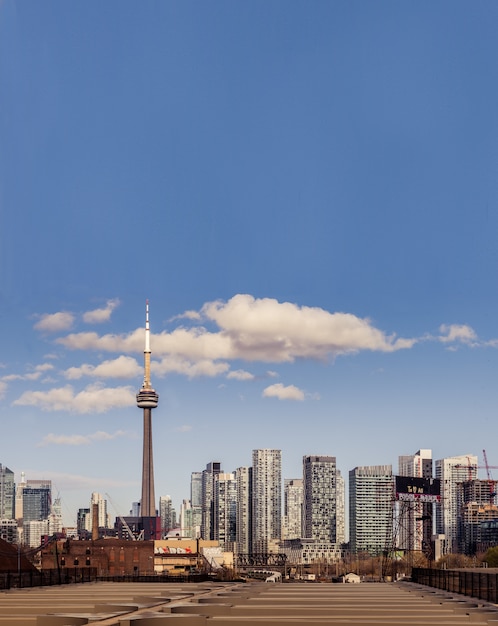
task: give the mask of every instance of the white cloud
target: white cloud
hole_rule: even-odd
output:
[[[5,397],[6,393],[8,387],[6,383],[0,381],[0,399],[2,399]]]
[[[49,363],[42,363],[44,364],[37,365],[34,369],[38,372],[44,372],[49,371],[54,369],[54,365]]]
[[[124,379],[139,378],[143,373],[143,369],[133,357],[123,355],[115,359],[105,361],[96,366],[88,364],[82,364],[81,366],[68,368],[64,373],[65,377],[70,380],[79,379],[84,376],[99,378],[120,378]]]
[[[251,373],[244,370],[238,370],[230,371],[227,375],[227,379],[233,379],[241,381],[254,380],[255,376]]]
[[[76,393],[71,385],[67,385],[61,388],[56,388],[46,391],[26,391],[18,399],[13,402],[14,405],[29,406],[36,406],[45,411],[67,411],[80,414],[93,413],[103,413],[115,408],[131,406],[136,403],[136,393],[129,387],[106,388],[100,383],[95,383]]]
[[[200,320],[201,320],[201,315],[198,311],[192,310],[188,310],[183,313],[173,317],[168,321],[173,321],[179,319]]]
[[[269,369],[266,373],[267,376],[271,378],[275,378],[279,377],[279,374],[277,372],[270,370]]]
[[[444,324],[441,325],[439,331],[444,334],[439,337],[439,341],[444,343],[455,342],[459,342],[471,345],[477,345],[478,341],[477,335],[471,327],[467,325],[456,325],[458,324],[448,325]]]
[[[38,469],[32,469],[26,468],[26,475],[33,479],[51,479],[53,484],[57,485],[57,488],[63,491],[69,491],[75,489],[79,489],[86,490],[90,492],[97,490],[105,491],[106,489],[124,487],[130,487],[138,485],[137,481],[123,481],[110,478],[106,476],[99,477],[95,476],[85,476],[59,472],[47,471],[42,472]]]
[[[305,397],[305,392],[293,385],[285,386],[279,382],[264,389],[262,395],[264,397],[275,397],[281,400],[290,400],[303,401]]]
[[[41,364],[34,367],[33,370],[25,374],[11,374],[3,376],[1,380],[10,382],[16,380],[29,380],[31,381],[40,379],[43,373],[54,369],[54,365],[47,363]]]
[[[230,340],[232,355],[240,358],[273,362],[293,361],[297,358],[323,359],[341,354],[353,353],[362,350],[371,350],[389,352],[410,347],[416,342],[412,339],[397,339],[393,336],[389,336],[372,326],[369,320],[359,318],[351,314],[339,313],[330,313],[321,308],[303,307],[287,302],[281,303],[271,298],[257,299],[251,296],[238,294],[227,302],[218,301],[205,304],[202,311],[205,316],[216,323],[222,330],[222,335]]]
[[[176,432],[189,432],[192,430],[192,426],[188,425],[183,425],[176,428],[175,429]]]
[[[104,431],[98,431],[92,434],[86,435],[72,434],[74,435],[57,435],[53,433],[50,433],[43,438],[42,441],[37,444],[37,447],[44,447],[48,445],[64,445],[73,446],[88,445],[94,441],[106,441],[115,439],[120,437],[131,436],[127,432],[119,430],[113,433],[108,433]]]
[[[2,381],[10,382],[16,380],[25,380],[25,375],[17,374],[10,374],[2,377]]]
[[[49,333],[69,330],[72,326],[74,322],[74,315],[68,312],[57,312],[59,313],[41,315],[39,321],[34,326],[35,329]]]
[[[105,322],[110,320],[112,313],[115,309],[120,303],[119,299],[111,299],[106,302],[106,307],[92,310],[84,313],[83,316],[83,320],[85,323],[96,324]]]
[[[217,362],[207,359],[202,359],[198,361],[191,361],[173,356],[164,358],[159,362],[153,362],[151,366],[153,374],[157,374],[163,376],[172,373],[182,374],[190,378],[201,376],[214,377],[225,373],[229,368],[229,364],[224,362]]]
[[[205,304],[201,311],[203,318],[219,327],[214,333],[200,324],[191,328],[179,327],[170,332],[165,331],[151,336],[151,344],[154,355],[176,357],[192,362],[242,359],[246,361],[291,362],[298,358],[325,359],[362,350],[389,352],[412,347],[416,343],[416,339],[395,338],[374,327],[369,320],[343,313],[330,313],[321,308],[301,307],[291,303],[281,303],[273,299],[256,299],[249,295],[236,295],[227,302],[218,301]],[[95,333],[73,333],[56,341],[70,349],[88,349],[127,353],[143,351],[143,329],[138,329],[127,335],[109,335],[100,336]]]
[[[140,328],[126,335],[107,334],[100,337],[96,332],[89,332],[73,333],[66,336],[56,339],[56,343],[60,344],[71,350],[96,350],[108,352],[129,353],[139,353],[144,351],[144,329]]]

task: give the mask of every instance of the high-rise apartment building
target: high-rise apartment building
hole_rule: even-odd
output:
[[[90,505],[90,512],[93,517],[93,507],[97,505],[98,525],[99,528],[108,528],[110,525],[109,521],[109,517],[107,509],[107,500],[103,496],[103,495],[97,492],[92,492],[91,496]]]
[[[206,468],[202,473],[202,512],[201,535],[202,539],[210,540],[214,540],[214,486],[215,476],[221,472],[221,463],[218,461],[214,461],[207,464]]]
[[[18,543],[18,530],[17,519],[0,519],[0,539],[9,543]]]
[[[214,539],[219,541],[221,547],[226,551],[233,551],[236,539],[236,481],[233,473],[220,473],[215,476],[214,489]]]
[[[345,481],[339,470],[337,470],[336,477],[336,544],[342,544],[346,543],[346,525],[345,504],[346,500],[345,489]]]
[[[253,450],[252,457],[253,462],[252,491],[252,551],[258,553],[264,553],[278,550],[277,543],[281,535],[281,487],[281,450],[273,449],[259,449]]]
[[[190,502],[192,507],[202,507],[202,472],[191,472],[190,498]]]
[[[22,527],[23,509],[23,490],[27,485],[24,472],[21,472],[21,481],[17,484],[16,488],[15,497],[15,516],[19,526]]]
[[[476,479],[457,484],[458,518],[458,549],[460,553],[472,556],[478,552],[483,541],[482,524],[486,522],[491,522],[498,519],[498,508],[495,503],[496,497],[495,489],[496,483],[491,480]]]
[[[15,491],[14,472],[4,465],[0,464],[0,519],[15,519]]]
[[[176,527],[176,512],[173,506],[171,496],[168,495],[159,497],[159,514],[161,521],[161,536],[165,537],[169,531]]]
[[[328,456],[304,456],[303,461],[304,511],[304,521],[303,525],[304,537],[320,543],[336,543],[337,512],[336,507],[336,457]]]
[[[374,556],[381,554],[387,545],[391,545],[393,516],[393,478],[391,465],[357,467],[349,472],[350,544],[352,553],[366,552]]]
[[[182,537],[196,538],[200,537],[200,532],[202,517],[202,508],[199,506],[193,507],[190,500],[184,498],[180,510],[180,528]]]
[[[202,486],[203,482],[202,477],[203,476],[202,472],[192,472],[191,476],[190,493],[190,512],[186,513],[189,519],[190,535],[187,535],[195,538],[201,536],[202,518]]]
[[[252,551],[252,467],[240,467],[235,470],[236,490],[236,552],[240,554],[250,554]]]
[[[62,509],[61,502],[60,498],[55,498],[52,503],[51,509],[48,520],[49,522],[49,534],[52,535],[62,532],[63,528],[62,513]]]
[[[42,542],[42,537],[49,534],[49,520],[47,519],[24,521],[23,526],[23,543],[27,546],[34,548],[41,546]]]
[[[433,510],[434,504],[430,502],[404,502],[397,506],[400,518],[399,529],[398,547],[403,550],[423,552],[425,554],[429,554],[431,543],[431,537],[433,533]],[[398,459],[398,472],[399,476],[431,479],[433,474],[432,451],[428,449],[421,449],[412,455],[401,455]]]
[[[77,531],[79,539],[86,539],[91,536],[92,524],[92,519],[91,512],[90,508],[79,508],[77,514]]]
[[[436,532],[445,536],[444,553],[457,553],[459,548],[458,543],[458,519],[459,515],[458,484],[470,480],[475,480],[477,476],[477,455],[462,455],[435,460],[435,470],[436,478],[441,480],[441,502],[436,505]]]
[[[303,500],[303,479],[284,479],[284,510],[282,536],[283,539],[297,539],[303,537],[302,522]]]

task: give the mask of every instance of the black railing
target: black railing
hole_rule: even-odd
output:
[[[413,582],[425,585],[453,593],[456,593],[481,599],[494,604],[498,603],[498,574],[495,570],[491,571],[483,570],[479,571],[473,570],[454,570],[419,568],[413,568],[411,577]]]
[[[15,588],[23,588],[82,583],[99,581],[114,582],[121,582],[168,583],[172,582],[187,583],[203,582],[212,579],[209,575],[200,573],[196,574],[183,573],[178,575],[152,574],[102,575],[97,576],[97,568],[65,568],[25,572],[0,572],[0,590]]]
[[[39,571],[20,572],[4,572],[0,573],[0,589],[22,588],[68,584],[91,582],[97,580],[97,572],[96,568],[64,568]]]

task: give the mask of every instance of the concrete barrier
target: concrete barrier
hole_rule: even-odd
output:
[[[94,613],[122,613],[136,611],[138,610],[139,606],[138,604],[132,604],[125,603],[121,604],[96,604],[94,607]]]
[[[119,621],[119,626],[206,626],[207,624],[206,616],[183,614],[178,614],[176,615],[142,616],[140,616]]]
[[[85,625],[89,623],[89,618],[86,616],[69,615],[71,614],[64,615],[61,614],[57,615],[45,615],[37,617],[36,626],[80,626]]]
[[[188,614],[194,614],[207,615],[211,617],[222,615],[230,615],[231,613],[232,605],[226,604],[206,604],[202,605],[196,604],[183,604],[172,607],[165,607],[164,612],[170,611],[171,614],[177,614],[181,613]]]

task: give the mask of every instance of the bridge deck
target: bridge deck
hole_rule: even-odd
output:
[[[390,625],[431,626],[469,624],[476,626],[491,624],[498,626],[498,607],[475,600],[441,592],[411,584],[365,583],[355,584],[297,583],[282,584],[260,583],[233,584],[225,583],[178,584],[158,583],[93,583],[81,585],[15,590],[0,592],[0,626],[77,626],[81,624],[91,624],[95,626],[230,626],[271,626],[285,624],[329,624],[333,626],[367,626]]]

